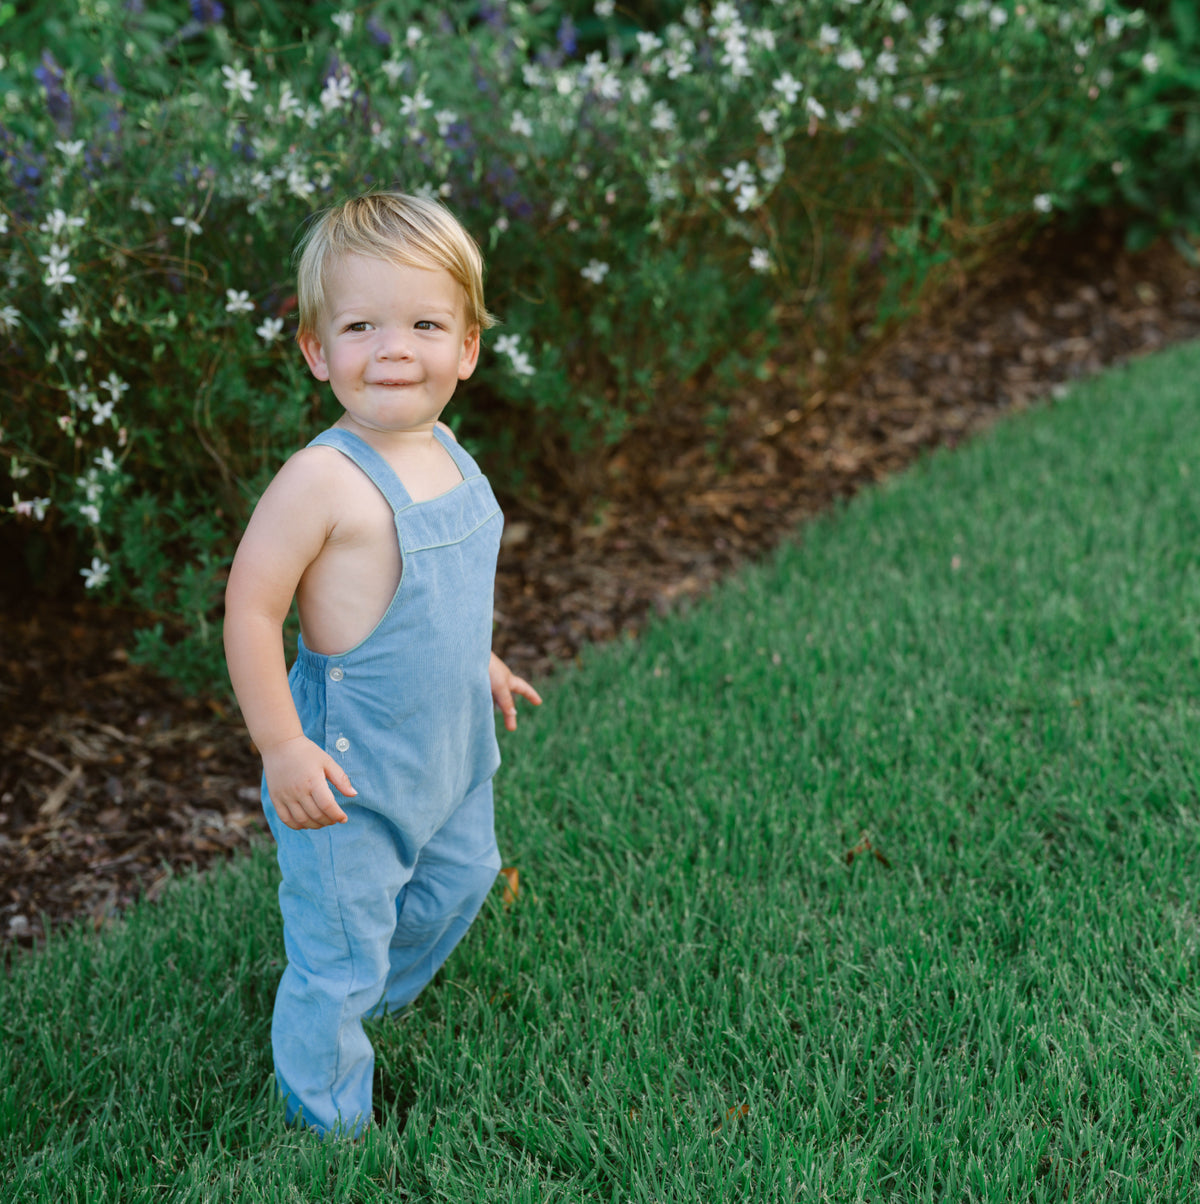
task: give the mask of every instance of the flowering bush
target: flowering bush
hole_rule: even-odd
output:
[[[169,16],[138,1],[90,0],[62,19],[50,5],[19,19],[8,6],[0,136],[0,252],[5,274],[0,343],[7,393],[0,444],[14,519],[82,549],[82,583],[163,619],[183,619],[192,637],[172,650],[159,626],[148,629],[139,652],[198,682],[219,662],[218,618],[224,571],[249,507],[277,464],[336,414],[295,353],[290,248],[313,209],[376,185],[441,196],[480,240],[488,263],[488,306],[502,318],[477,375],[452,408],[466,440],[487,457],[500,486],[555,471],[567,482],[592,479],[579,466],[645,421],[657,398],[731,358],[764,354],[779,303],[802,308],[832,341],[858,337],[838,316],[870,303],[877,322],[905,309],[941,261],[977,251],[1110,182],[1114,149],[1147,114],[1129,115],[1122,99],[1152,78],[1167,54],[1142,16],[1112,0],[928,3],[893,0],[816,0],[680,6],[656,26],[639,26],[610,0],[569,16],[544,4],[492,3],[261,6],[275,23],[205,0]]]

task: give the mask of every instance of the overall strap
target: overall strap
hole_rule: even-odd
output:
[[[314,438],[308,446],[321,445],[333,447],[345,455],[364,472],[381,492],[395,513],[412,505],[412,500],[394,471],[383,457],[358,435],[340,428],[330,428]]]
[[[451,456],[462,475],[464,480],[468,480],[472,477],[482,475],[481,471],[475,461],[462,447],[453,436],[449,434],[440,426],[435,426],[434,430],[435,436]]]

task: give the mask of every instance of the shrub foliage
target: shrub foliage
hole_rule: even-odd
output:
[[[596,480],[583,469],[650,418],[656,400],[719,365],[750,365],[769,348],[777,306],[799,309],[836,348],[904,312],[942,263],[982,252],[1054,212],[1116,199],[1139,207],[1154,230],[1195,225],[1197,29],[1187,4],[1166,9],[1158,23],[1111,0],[934,3],[873,0],[557,5],[382,0],[362,5],[84,0],[23,15],[1,4],[3,110],[0,128],[0,354],[6,385],[0,462],[10,477],[8,515],[27,529],[30,551],[71,548],[84,584],[148,614],[141,651],[196,685],[212,677],[224,573],[249,507],[278,463],[336,415],[295,352],[291,249],[311,212],[352,193],[384,185],[443,197],[479,239],[488,263],[488,306],[501,317],[477,376],[454,404],[452,420],[506,488]],[[170,648],[157,621],[192,633]],[[1164,170],[1167,146],[1188,148]]]

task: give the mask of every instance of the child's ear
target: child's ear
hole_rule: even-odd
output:
[[[476,366],[480,350],[480,344],[481,332],[479,326],[473,326],[464,339],[459,365],[458,376],[459,380],[465,380],[470,377]]]
[[[297,336],[297,341],[313,376],[319,381],[329,381],[329,372],[320,340],[316,333],[311,331]]]

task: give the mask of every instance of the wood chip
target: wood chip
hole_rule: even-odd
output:
[[[81,765],[76,764],[49,793],[38,809],[39,817],[50,818],[57,815],[71,793],[83,778],[83,770]]]

